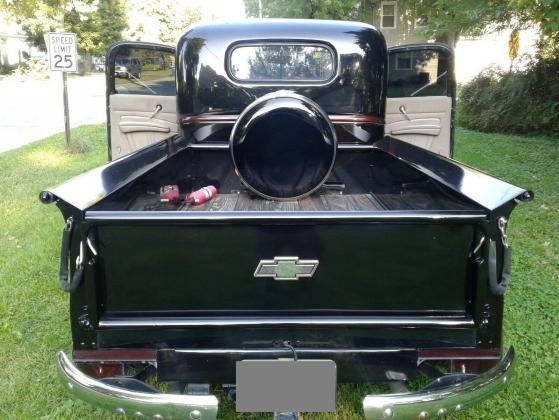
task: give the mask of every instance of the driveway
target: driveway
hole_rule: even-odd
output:
[[[39,140],[56,133],[64,131],[64,123],[62,89],[62,79],[60,74],[53,74],[52,79],[37,81],[20,81],[9,78],[0,81],[0,153],[9,150],[17,148],[31,142]],[[70,123],[72,127],[88,124],[93,124],[106,122],[105,105],[105,79],[103,73],[86,76],[72,76],[68,78],[68,88],[70,119]]]

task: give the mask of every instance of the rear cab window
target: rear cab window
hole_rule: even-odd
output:
[[[231,78],[239,82],[266,82],[271,83],[292,82],[323,83],[332,79],[335,74],[335,55],[332,48],[323,44],[313,43],[304,44],[294,43],[277,43],[268,42],[256,44],[238,44],[230,49],[227,62],[227,69]]]

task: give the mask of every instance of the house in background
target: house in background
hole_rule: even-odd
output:
[[[402,44],[418,43],[427,42],[427,38],[423,33],[427,22],[426,18],[417,19],[413,19],[410,14],[408,9],[404,6],[403,2],[394,0],[386,1],[370,2],[370,8],[364,11],[365,13],[364,18],[369,22],[382,31],[389,47]]]
[[[459,83],[464,83],[470,80],[476,76],[484,69],[491,66],[495,66],[504,70],[508,70],[511,64],[508,53],[508,43],[512,29],[506,29],[506,30],[485,34],[479,37],[460,37],[455,48],[455,66],[456,78]],[[522,57],[533,57],[537,51],[536,44],[539,39],[539,31],[534,27],[519,31],[519,45],[518,58],[514,63],[516,67],[521,68],[525,67],[526,61]]]
[[[411,3],[397,0],[367,1],[368,6],[359,19],[371,23],[383,33],[389,47],[402,44],[432,42],[424,33],[426,28],[427,18],[413,19],[405,3]],[[499,31],[478,37],[460,37],[455,48],[456,78],[459,83],[465,83],[485,68],[493,65],[507,70],[510,65],[508,54],[508,42],[510,30]],[[15,66],[28,58],[46,58],[45,54],[29,44],[24,33],[18,25],[11,23],[0,11],[0,69]],[[216,0],[189,0],[189,4],[195,5],[205,12],[202,19],[218,18],[240,19],[244,14],[243,0],[234,0],[227,2],[227,8],[223,7],[223,3]],[[142,2],[138,0],[129,0],[129,28],[143,27],[148,34],[131,36],[131,33],[125,34],[125,39],[140,39],[158,42],[158,23],[150,16],[145,16],[146,22],[136,22]],[[539,36],[536,28],[520,31],[520,42],[519,55],[533,55],[536,50],[534,46]],[[186,3],[188,0],[181,0],[176,3]],[[400,63],[403,69],[407,63]]]
[[[470,80],[486,67],[495,66],[507,70],[510,66],[510,61],[508,55],[508,45],[511,29],[490,33],[477,37],[460,37],[456,43],[455,50],[455,66],[456,78],[459,83],[464,83]],[[363,19],[381,30],[389,47],[403,44],[435,42],[424,35],[427,22],[427,18],[413,19],[403,1],[393,0],[370,2],[371,6],[364,14]],[[536,27],[520,31],[520,39],[519,56],[527,55],[532,57],[536,51],[535,45],[539,36]],[[449,43],[454,44],[452,38]],[[406,63],[398,63],[405,66]]]
[[[30,49],[26,42],[26,37],[15,24],[8,23],[0,14],[0,66],[6,67],[10,66],[14,66],[20,63],[29,57]]]
[[[33,46],[28,42],[25,34],[21,28],[16,24],[9,21],[8,18],[0,13],[0,69],[3,68],[8,69],[16,66],[30,58],[40,58],[45,57],[45,53]]]

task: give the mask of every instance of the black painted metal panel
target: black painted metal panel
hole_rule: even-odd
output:
[[[235,383],[235,370],[236,362],[242,360],[276,360],[280,358],[289,358],[293,356],[292,352],[288,349],[279,349],[260,349],[253,351],[248,350],[220,349],[206,351],[165,349],[157,352],[158,379],[165,381],[186,381],[193,383],[208,381],[212,383]],[[350,350],[332,349],[297,349],[298,360],[334,360],[337,366],[338,382],[346,382],[381,381],[386,380],[386,370],[392,370],[408,373],[412,378],[417,369],[417,351],[400,349],[391,350],[357,349]]]
[[[371,327],[355,325],[293,326],[250,326],[222,327],[214,326],[151,328],[101,328],[96,330],[98,344],[100,348],[155,348],[198,349],[203,348],[214,351],[225,348],[249,349],[253,351],[260,349],[282,347],[282,341],[288,340],[297,348],[310,348],[314,349],[333,348],[352,350],[369,348],[382,349],[408,349],[449,347],[453,348],[474,347],[476,343],[476,327],[411,327],[408,323],[397,326]]]
[[[428,224],[394,223],[302,225],[294,224],[262,225],[182,225],[178,222],[158,220],[157,224],[133,224],[99,226],[98,233],[105,293],[104,306],[107,313],[163,312],[229,310],[300,310],[405,311],[466,311],[467,263],[474,234],[473,226],[466,224]],[[277,256],[296,256],[302,259],[320,260],[314,277],[287,282],[253,276],[260,259],[272,259]]]
[[[385,103],[387,50],[384,38],[378,30],[367,24],[354,22],[307,20],[277,20],[267,19],[224,24],[215,23],[194,25],[180,38],[177,48],[177,85],[179,118],[202,114],[239,114],[254,100],[268,93],[286,88],[314,100],[329,114],[364,114],[384,118]],[[227,54],[236,46],[247,42],[252,44],[257,43],[284,42],[317,43],[328,46],[334,52],[336,63],[334,76],[323,83],[290,82],[285,83],[271,82],[241,82],[231,77],[227,70]],[[184,127],[185,139],[197,138],[195,134],[200,128],[200,124],[190,124]],[[382,131],[376,125],[363,125],[363,130],[374,134],[373,139],[378,139]],[[205,140],[205,136],[198,132],[198,140]],[[227,140],[226,136],[217,140]]]

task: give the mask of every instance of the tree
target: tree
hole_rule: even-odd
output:
[[[350,20],[359,18],[361,11],[361,2],[353,0],[284,0],[280,1],[276,0],[245,0],[245,9],[247,16],[251,17],[296,18],[323,19],[329,19]]]
[[[161,42],[174,44],[187,27],[201,19],[201,12],[198,8],[182,7],[172,0],[159,0],[153,10],[153,14],[158,20],[160,24],[159,37]]]
[[[48,0],[44,1],[36,0],[0,0],[0,9],[6,12],[16,23],[20,24],[32,44],[45,50],[44,33],[60,29],[63,15],[60,11],[65,9],[66,0]]]
[[[404,0],[405,6],[410,10],[415,18],[426,17],[428,22],[426,34],[438,40],[445,41],[453,46],[460,36],[477,35],[490,31],[513,27],[513,29],[521,29],[529,25],[536,24],[539,28],[543,39],[551,39],[556,38],[559,31],[559,0],[408,0]]]
[[[515,17],[521,26],[532,22],[538,24],[541,33],[541,37],[538,46],[538,50],[537,59],[547,61],[549,66],[551,66],[556,73],[559,66],[559,0],[509,0],[510,5],[515,9]]]
[[[399,0],[399,10],[408,18],[426,20],[425,36],[454,46],[461,36],[479,35],[485,32],[511,27],[519,29],[532,24],[538,25],[542,34],[542,45],[553,51],[559,39],[559,0]],[[245,0],[245,8],[248,16],[257,17],[322,18],[371,21],[372,17],[371,12],[379,9],[381,2],[376,0]]]
[[[559,32],[559,0],[509,0],[508,2],[510,7],[513,11],[515,18],[522,24],[533,22],[538,24],[541,32],[544,37],[556,37]]]
[[[73,3],[68,11],[66,11],[64,19],[64,26],[65,30],[76,33],[78,40],[78,47],[81,53],[92,55],[104,55],[109,45],[122,39],[122,31],[127,28],[127,21],[123,3],[119,0],[98,0],[95,9],[88,11],[81,10]]]
[[[104,55],[109,45],[117,41],[122,40],[122,32],[128,27],[126,13],[124,4],[122,0],[100,0],[97,10],[97,13],[93,14],[92,18],[94,22],[95,30],[95,37],[97,42],[96,47],[92,48],[96,55]]]
[[[78,39],[78,51],[83,54],[103,55],[110,44],[121,39],[121,33],[128,26],[124,6],[122,0],[0,0],[0,8],[8,12],[26,33],[31,43],[43,50],[46,49],[44,34],[51,31],[64,30],[77,33]]]
[[[201,11],[198,7],[194,7],[184,1],[168,0],[128,0],[128,6],[134,8],[135,12],[134,16],[135,21],[131,22],[132,28],[130,35],[131,39],[175,44],[177,40],[187,27],[200,20],[202,15]]]
[[[457,6],[453,0],[400,0],[399,5],[400,13],[407,18],[419,18],[426,19],[430,24],[427,31],[427,35],[439,41],[453,45],[464,28],[473,31],[473,23],[478,23],[477,28],[482,28],[484,23],[479,17],[488,15],[485,9],[489,8],[489,2],[480,0],[464,0]],[[255,17],[304,18],[355,20],[371,21],[375,12],[381,7],[381,0],[282,0],[245,0],[245,8],[247,15]]]

